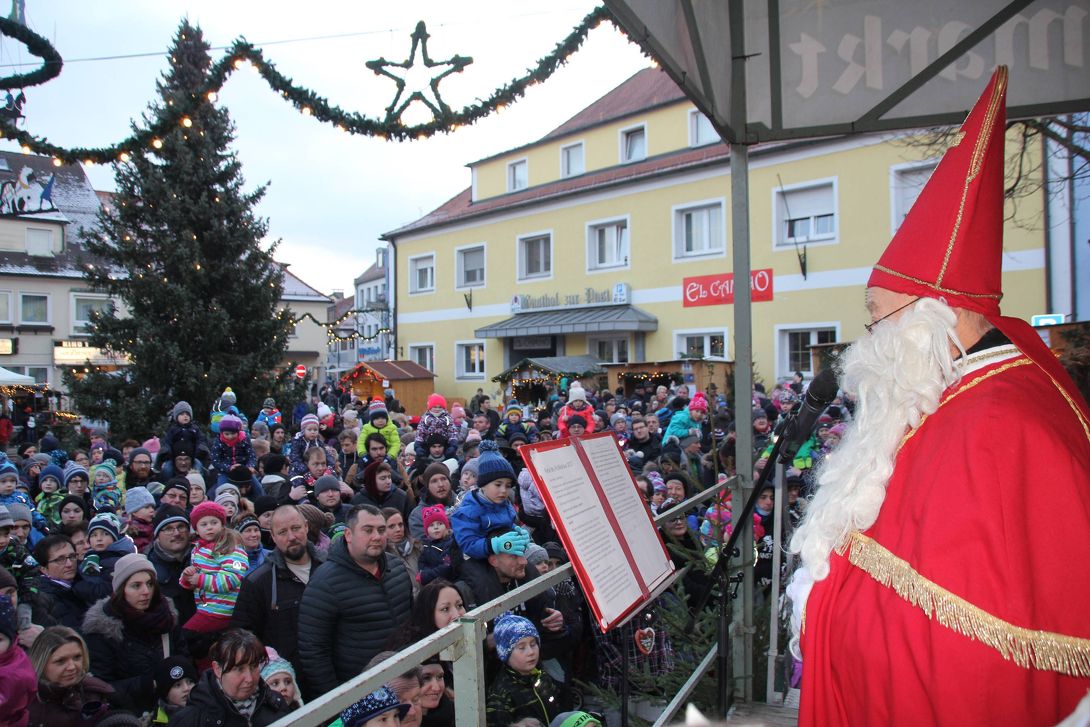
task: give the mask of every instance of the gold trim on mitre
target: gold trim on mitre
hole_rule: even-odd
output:
[[[908,603],[921,609],[929,619],[935,619],[942,625],[995,650],[1005,659],[1023,668],[1055,672],[1079,678],[1090,678],[1090,640],[1051,632],[1022,628],[1005,621],[959,597],[920,574],[906,561],[898,557],[868,536],[856,532],[851,535],[848,560],[883,586],[891,588]]]

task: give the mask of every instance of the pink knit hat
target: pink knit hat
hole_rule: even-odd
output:
[[[200,520],[207,516],[212,516],[218,518],[226,525],[227,516],[224,508],[215,502],[205,500],[194,507],[190,513],[189,518],[191,525],[195,527]]]

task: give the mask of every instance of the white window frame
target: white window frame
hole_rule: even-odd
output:
[[[507,164],[507,185],[506,183],[507,192],[514,192],[521,191],[529,187],[528,157],[523,157],[512,161]],[[516,185],[517,180],[515,174],[515,169],[520,166],[525,170],[525,183],[522,187]]]
[[[622,128],[618,130],[619,150],[619,164],[627,164],[636,163],[645,160],[649,157],[649,137],[646,122],[641,123]],[[644,156],[630,159],[626,157],[626,141],[629,135],[636,131],[642,131],[644,140]]]
[[[771,243],[774,251],[793,250],[796,244],[804,244],[808,246],[822,246],[839,244],[840,222],[838,183],[838,177],[821,178],[793,184],[773,187],[771,191],[772,197],[772,227],[773,233]],[[788,211],[784,208],[783,201],[784,195],[796,191],[805,191],[829,186],[832,196],[833,233],[818,236],[812,235],[802,239],[787,238],[785,226],[789,219],[800,219],[787,217]],[[811,221],[817,218],[811,216]]]
[[[724,197],[710,199],[699,200],[673,206],[671,210],[671,235],[672,259],[674,263],[726,257],[728,244],[726,216],[726,201]],[[719,211],[721,249],[713,248],[706,252],[683,253],[680,235],[682,231],[681,219],[684,214],[694,210],[711,208],[718,205]]]
[[[790,377],[795,371],[790,369],[790,362],[788,358],[790,352],[786,344],[786,334],[793,332],[812,331],[819,329],[833,329],[835,333],[835,340],[841,340],[841,321],[826,321],[822,322],[807,322],[787,324],[774,324],[774,356],[776,372],[775,376],[776,380],[783,380]],[[802,370],[805,377],[809,380],[813,375],[812,371]]]
[[[485,287],[487,278],[487,248],[486,243],[480,242],[456,247],[454,250],[454,273],[455,277],[454,284],[455,290],[468,290],[474,288]],[[481,249],[483,259],[482,268],[482,276],[480,282],[470,283],[466,283],[463,279],[464,270],[463,265],[463,253]]]
[[[487,375],[487,351],[485,339],[472,339],[470,340],[459,340],[454,342],[455,362],[455,380],[484,380]],[[466,373],[462,366],[462,358],[464,349],[469,346],[481,346],[482,356],[481,362],[483,370],[479,373]]]
[[[434,294],[436,290],[436,253],[433,251],[407,257],[408,284],[409,296]],[[416,261],[425,259],[431,258],[432,269],[431,284],[431,288],[416,288],[416,279],[417,269],[415,265]]]
[[[903,174],[929,169],[933,172],[939,162],[938,158],[894,165],[890,166],[890,228],[891,236],[896,233],[909,209],[901,210],[900,179]]]
[[[598,353],[597,348],[597,344],[601,342],[608,342],[612,344],[612,357],[610,361],[604,361],[607,363],[627,363],[632,362],[633,358],[632,343],[631,336],[624,334],[615,334],[611,335],[596,335],[587,337],[587,351],[588,355],[597,357]],[[617,342],[622,341],[626,342],[627,361],[623,362],[617,360]]]
[[[19,291],[19,325],[44,326],[51,326],[53,321],[52,314],[52,297],[50,293],[35,291]],[[37,296],[45,296],[47,304],[47,320],[43,322],[41,321],[26,321],[23,317],[23,297],[28,295]]]
[[[9,290],[0,290],[0,298],[5,297],[7,298],[8,304],[7,308],[8,312],[6,318],[0,318],[0,324],[12,324],[14,320],[13,311],[14,302],[13,295],[13,291]]]
[[[707,146],[721,141],[720,137],[711,124],[710,119],[697,109],[691,109],[688,116],[689,146],[694,147]],[[702,121],[706,123],[711,135],[711,139],[704,141],[698,140],[699,132],[699,127]]]
[[[586,148],[583,139],[579,141],[567,144],[561,146],[559,152],[560,157],[559,161],[560,165],[560,177],[565,178],[583,175],[586,171]],[[583,166],[581,170],[574,172],[565,166],[565,152],[576,147],[581,148]]]
[[[41,369],[46,371],[46,377],[44,382],[39,382],[35,379],[37,383],[44,383],[48,384],[52,378],[53,370],[52,366],[31,365],[7,366],[13,373],[34,377],[35,376],[29,372],[33,369]]]
[[[630,269],[631,265],[632,246],[631,233],[631,223],[630,214],[588,221],[585,226],[586,248],[586,274],[591,274]],[[597,260],[597,249],[596,230],[623,222],[627,235],[627,247],[623,262],[608,264],[600,264]]]
[[[722,357],[714,356],[704,356],[704,360],[719,361],[730,361],[730,347],[729,328],[711,326],[698,328],[676,329],[672,330],[673,351],[678,358],[682,357],[686,353],[682,350],[681,339],[686,337],[700,335],[704,337],[705,352],[710,350],[710,336],[722,334],[724,342],[724,352]]]
[[[106,294],[94,293],[84,293],[70,292],[70,306],[71,336],[86,336],[90,333],[82,328],[85,325],[89,325],[90,321],[77,320],[77,299],[110,300],[110,296]]]
[[[555,268],[555,240],[552,229],[521,234],[516,237],[516,282],[528,282],[547,281],[553,279]],[[549,259],[549,270],[547,274],[525,275],[525,267],[524,242],[541,237],[548,237]]]
[[[55,256],[56,252],[55,247],[55,236],[57,231],[50,227],[28,226],[25,229],[24,246],[27,254],[36,257],[50,257]],[[45,253],[31,251],[30,239],[31,233],[47,233],[49,237],[48,244],[45,249]]]
[[[436,347],[434,342],[409,344],[409,359],[414,362],[420,363],[417,359],[417,352],[425,350],[429,350],[431,354],[427,357],[430,361],[431,366],[423,366],[433,373],[435,373],[435,349]]]

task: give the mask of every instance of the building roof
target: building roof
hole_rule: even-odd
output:
[[[25,170],[29,173],[29,179],[44,187],[50,186],[50,194],[55,210],[46,213],[20,215],[22,220],[65,224],[64,244],[60,252],[51,256],[30,255],[24,251],[0,251],[0,274],[83,278],[81,263],[89,259],[80,242],[81,233],[95,229],[97,222],[97,215],[101,207],[99,195],[93,188],[82,167],[78,164],[56,167],[48,157],[0,151],[0,184],[16,183]]]
[[[516,336],[551,335],[630,331],[657,331],[658,321],[656,317],[631,305],[612,305],[536,311],[519,313],[507,319],[476,329],[474,335],[480,338],[504,338]]]
[[[375,280],[385,279],[386,275],[386,268],[376,261],[359,276],[354,280],[354,284],[358,286],[362,283],[369,282]]]
[[[377,373],[384,379],[391,381],[426,378],[434,378],[435,374],[416,362],[404,360],[397,361],[369,361],[359,364],[369,367]]]
[[[327,314],[327,322],[335,322],[339,320],[353,308],[355,300],[354,296],[350,297],[343,297],[339,299],[335,299],[329,307]],[[353,321],[346,320],[338,326],[338,330],[353,330],[355,326]]]
[[[382,235],[383,240],[500,211],[541,203],[555,199],[639,180],[643,178],[686,171],[704,166],[724,163],[729,157],[729,147],[724,144],[712,144],[705,146],[691,148],[652,157],[639,162],[610,167],[576,177],[561,179],[508,194],[500,195],[475,202],[471,201],[471,189],[467,188],[460,193],[420,219]]]
[[[331,303],[332,299],[306,283],[290,271],[287,264],[280,263],[284,270],[283,289],[281,296],[282,300],[305,302],[318,302]]]

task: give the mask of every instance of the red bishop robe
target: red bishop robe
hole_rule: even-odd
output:
[[[854,534],[846,548],[832,556],[830,576],[814,585],[805,607],[802,638],[803,672],[799,725],[1053,725],[1069,714],[1090,687],[1090,432],[1084,403],[1078,402],[1053,361],[1040,364],[1010,345],[971,355],[963,379],[944,393],[940,407],[904,438],[877,522],[864,533]]]

